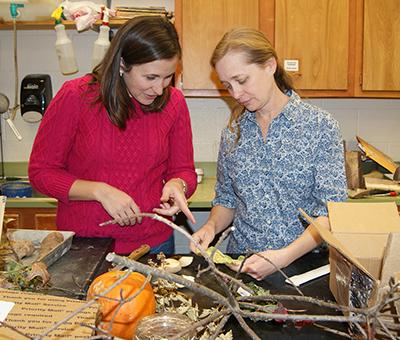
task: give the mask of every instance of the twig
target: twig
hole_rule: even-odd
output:
[[[79,308],[77,309],[62,320],[56,323],[45,331],[40,335],[33,339],[37,340],[41,339],[46,336],[61,325],[65,323],[72,318],[78,314],[82,311],[94,304],[97,300],[99,298],[94,298]],[[103,292],[103,294],[107,294],[109,292],[118,285],[130,275],[130,273],[128,272],[119,279],[112,285]]]
[[[227,237],[231,232],[232,231],[234,230],[234,227],[230,227],[224,230],[224,231],[219,238],[216,244],[215,243],[215,247],[217,250],[222,243]]]
[[[197,248],[212,270],[211,271],[212,275],[216,278],[218,284],[229,294],[229,288],[225,282],[218,276],[219,271],[216,266],[212,259],[208,256],[207,252],[201,246],[186,230],[178,226],[171,221],[163,217],[156,214],[150,213],[141,213],[136,216],[148,217],[159,221],[169,226],[173,229],[181,233],[193,243],[194,243]],[[246,286],[245,290],[252,292]]]
[[[230,305],[224,296],[206,287],[186,279],[181,276],[165,272],[165,271],[148,266],[141,263],[113,253],[109,253],[106,257],[106,261],[112,262],[118,265],[122,265],[131,269],[131,270],[139,272],[146,275],[150,274],[156,277],[164,279],[183,285],[197,293],[210,297],[213,300],[227,307]]]
[[[393,335],[392,335],[390,331],[382,321],[378,318],[376,320],[382,328],[386,334],[387,335],[388,335],[390,339],[395,340],[396,340],[396,337]]]
[[[230,315],[225,315],[218,325],[218,326],[213,334],[210,336],[209,340],[215,340],[221,332],[226,324],[230,317]]]
[[[365,317],[358,315],[350,316],[328,315],[319,315],[297,314],[290,314],[268,313],[250,312],[246,311],[242,311],[242,315],[249,318],[259,320],[270,321],[271,319],[282,320],[287,321],[285,320],[296,321],[303,321],[307,320],[309,321],[332,322],[337,322],[342,323],[355,322],[353,323],[361,322],[365,322]]]
[[[283,277],[289,281],[300,295],[304,296],[304,294],[302,292],[293,282],[279,267],[268,258],[263,255],[259,254],[261,253],[256,253],[255,251],[251,250],[249,250],[253,253],[258,256],[262,258],[271,264]]]
[[[227,314],[231,314],[229,313],[231,312],[226,309],[219,311],[212,314],[201,320],[190,325],[190,327],[188,328],[176,335],[176,338],[180,339],[180,338],[194,330],[195,332],[197,328],[203,327],[208,324]]]
[[[251,301],[255,302],[268,300],[286,301],[290,300],[291,301],[304,302],[316,305],[333,309],[340,311],[349,311],[361,313],[361,312],[368,313],[363,309],[351,308],[328,302],[311,297],[306,296],[288,295],[282,295],[276,294],[272,295],[270,294],[268,295],[251,296],[237,297],[238,301]]]
[[[351,337],[349,334],[342,332],[338,330],[333,329],[329,327],[324,326],[317,323],[313,323],[313,327],[314,326],[323,330],[330,333],[341,336],[347,338],[352,339],[352,335]]]
[[[144,290],[146,286],[151,280],[152,276],[148,275],[145,280],[137,291],[131,296],[127,299],[126,300],[123,296],[123,291],[121,288],[120,293],[120,299],[119,303],[117,307],[113,313],[111,320],[109,324],[108,330],[110,333],[112,329],[112,325],[116,318],[120,310],[123,306],[124,304],[128,303],[134,299]],[[127,271],[131,274],[133,272],[130,270]]]
[[[29,339],[33,340],[34,338],[27,335],[20,331],[14,327],[10,325],[3,321],[0,321],[0,325],[4,326],[5,327],[9,328],[20,335],[26,337],[28,339]]]

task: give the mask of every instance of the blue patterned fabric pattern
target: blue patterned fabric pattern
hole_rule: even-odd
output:
[[[254,112],[245,111],[239,122],[241,134],[239,141],[235,144],[236,134],[227,128],[223,129],[218,159],[216,194],[213,204],[235,209],[235,215],[233,224],[235,228],[230,237],[227,252],[232,253],[243,253],[249,250],[262,251],[269,249],[277,249],[287,246],[302,234],[304,229],[298,209],[302,208],[308,214],[315,217],[327,215],[326,201],[344,201],[347,197],[343,144],[338,122],[327,112],[304,101],[292,90],[288,103],[270,124],[265,142]]]

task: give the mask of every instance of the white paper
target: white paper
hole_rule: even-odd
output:
[[[14,306],[15,304],[16,303],[4,301],[0,301],[0,321],[4,322],[7,316]]]
[[[302,284],[322,276],[328,274],[330,271],[330,266],[328,263],[327,265],[317,268],[299,275],[297,275],[290,277],[290,282],[287,278],[285,281],[287,283],[292,284],[292,282],[295,286],[299,286]]]

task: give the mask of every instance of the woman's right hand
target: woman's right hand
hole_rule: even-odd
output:
[[[136,222],[141,223],[142,218],[136,216],[141,213],[140,209],[131,196],[120,190],[114,187],[104,183],[103,184],[96,195],[98,200],[113,219],[121,226],[131,226],[136,224]]]
[[[215,237],[215,227],[213,223],[212,222],[208,222],[202,226],[199,230],[192,235],[193,239],[197,241],[204,250],[206,250]],[[196,246],[193,242],[190,242],[190,250],[198,255],[199,251]]]

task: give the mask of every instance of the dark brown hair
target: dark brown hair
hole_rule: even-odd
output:
[[[142,16],[131,19],[119,28],[102,62],[94,68],[92,75],[93,79],[92,83],[100,83],[100,94],[97,100],[103,103],[113,124],[122,129],[126,129],[126,122],[134,115],[134,107],[132,103],[123,78],[120,74],[120,64],[123,59],[124,71],[129,72],[133,65],[138,65],[151,62],[156,60],[169,59],[176,57],[181,58],[181,49],[175,27],[166,18],[155,16]],[[163,94],[155,99],[153,103],[147,106],[141,105],[143,110],[148,112],[162,110],[168,102],[170,94],[170,90],[168,86],[163,92]]]
[[[290,77],[279,63],[276,51],[263,33],[255,29],[242,27],[243,28],[235,28],[225,34],[216,46],[211,58],[211,65],[215,68],[216,63],[225,56],[228,52],[233,51],[244,52],[246,55],[248,63],[264,66],[266,62],[272,58],[276,59],[277,67],[274,76],[275,81],[279,89],[283,92],[293,89],[292,81]],[[244,111],[244,107],[233,109],[229,122],[229,127],[232,131],[237,130],[237,141],[240,137],[240,131],[238,128],[238,122]]]

